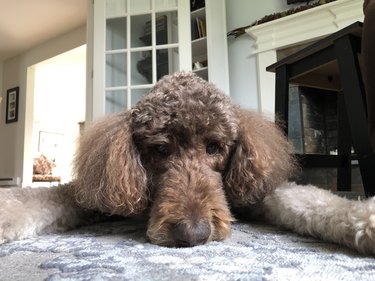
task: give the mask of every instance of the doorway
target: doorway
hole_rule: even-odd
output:
[[[27,83],[33,84],[33,93],[34,97],[32,131],[32,138],[31,153],[33,160],[33,172],[31,176],[31,187],[51,186],[68,182],[72,179],[72,162],[81,128],[85,120],[86,106],[86,45],[84,45],[32,66],[33,70],[33,80]]]

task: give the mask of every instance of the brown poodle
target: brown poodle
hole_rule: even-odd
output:
[[[0,193],[0,199],[5,203],[0,206],[0,242],[24,238],[38,233],[72,227],[96,218],[92,211],[104,214],[126,216],[146,213],[149,217],[147,235],[153,243],[169,246],[195,246],[213,240],[222,240],[229,236],[233,218],[230,210],[245,210],[247,216],[265,219],[303,234],[308,234],[341,243],[364,252],[374,252],[375,247],[373,231],[375,222],[374,202],[352,202],[311,186],[300,186],[286,183],[295,167],[290,145],[274,123],[263,118],[258,114],[243,110],[231,103],[230,99],[213,85],[190,73],[181,72],[162,78],[146,96],[132,109],[105,118],[87,130],[81,139],[75,162],[75,180],[67,185],[50,189],[13,189]],[[347,220],[349,210],[355,219]],[[20,210],[26,214],[21,219],[18,215]]]
[[[258,116],[241,110],[233,105],[228,98],[212,85],[197,76],[186,73],[179,73],[172,76],[166,76],[131,110],[105,119],[89,130],[82,139],[80,149],[75,161],[77,184],[80,188],[76,190],[77,201],[85,208],[99,210],[104,213],[123,215],[138,213],[149,212],[150,218],[147,233],[152,242],[165,245],[189,246],[226,238],[230,233],[230,225],[233,220],[228,206],[227,199],[230,205],[246,205],[262,200],[266,194],[281,183],[287,180],[292,162],[288,146],[284,138],[271,122],[266,121]]]

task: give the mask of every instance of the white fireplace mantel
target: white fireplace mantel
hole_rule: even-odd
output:
[[[363,21],[363,12],[362,10],[363,0],[339,0],[313,8],[294,14],[249,28],[245,31],[255,40],[251,54],[256,56],[257,60],[258,89],[259,99],[259,111],[272,115],[275,107],[275,75],[266,71],[266,67],[277,61],[277,51],[286,48],[314,41],[329,34],[333,33],[356,21]]]

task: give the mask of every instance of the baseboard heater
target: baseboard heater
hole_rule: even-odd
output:
[[[0,178],[0,187],[11,187],[20,186],[20,177],[3,177],[5,178]]]

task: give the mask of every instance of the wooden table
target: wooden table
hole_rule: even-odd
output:
[[[361,61],[360,55],[361,49],[362,23],[356,22],[294,53],[267,67],[267,71],[275,72],[276,78],[275,112],[278,118],[285,123],[285,132],[287,136],[288,128],[289,84],[304,86],[321,89],[333,90],[343,94],[338,94],[338,155],[298,155],[304,167],[338,167],[338,179],[337,186],[338,190],[350,190],[351,182],[351,161],[354,156],[350,154],[352,145],[355,152],[355,157],[358,161],[365,193],[369,196],[375,195],[375,156],[372,150],[367,127],[367,114],[365,93],[360,69]]]

